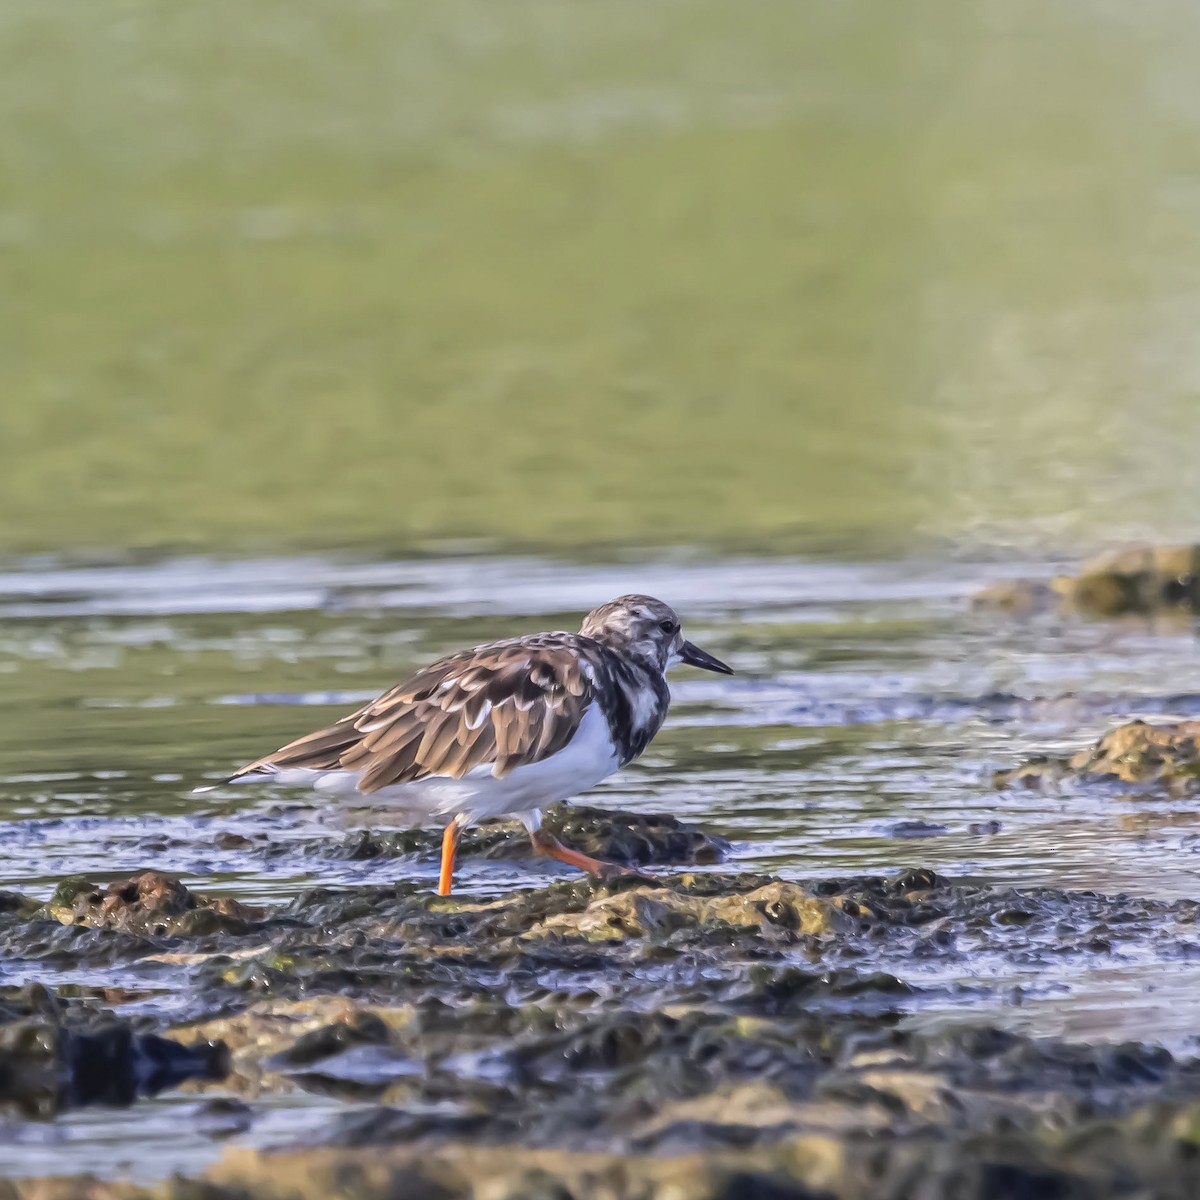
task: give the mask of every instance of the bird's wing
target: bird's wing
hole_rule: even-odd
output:
[[[484,646],[439,660],[354,713],[328,727],[309,734],[242,768],[232,780],[294,768],[359,771],[358,789],[365,793],[434,776],[461,778],[475,767],[490,765],[498,778],[518,767],[543,760],[569,744],[595,694],[592,671],[567,638],[542,637],[536,641],[518,639]]]

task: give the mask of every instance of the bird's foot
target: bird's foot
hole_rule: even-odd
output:
[[[592,873],[600,882],[610,882],[620,879],[633,879],[643,882],[658,882],[658,876],[634,867],[629,867],[597,860],[598,866]]]
[[[566,847],[555,838],[541,830],[531,833],[531,843],[536,853],[578,868],[605,882],[620,878],[636,878],[646,881],[655,879],[635,868],[627,867],[597,859]]]

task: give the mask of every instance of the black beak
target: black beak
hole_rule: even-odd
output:
[[[699,668],[719,673],[731,675],[735,672],[727,665],[690,642],[685,640],[679,650],[680,660],[684,663]]]

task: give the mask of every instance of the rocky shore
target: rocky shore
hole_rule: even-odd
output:
[[[746,1200],[751,1197],[928,1199],[1120,1196],[1190,1197],[1200,1193],[1200,1063],[1152,1046],[1029,1039],[972,1016],[923,1028],[913,1017],[929,999],[947,998],[927,968],[984,954],[1030,965],[1077,955],[1111,957],[1154,943],[1182,956],[1200,954],[1200,905],[1045,889],[1005,889],[945,880],[926,870],[804,883],[755,874],[659,868],[654,880],[571,879],[489,901],[431,895],[423,886],[315,888],[275,908],[198,894],[155,870],[102,884],[68,878],[46,904],[9,892],[0,897],[0,955],[27,968],[131,969],[170,993],[170,1005],[147,1004],[138,990],[37,984],[0,988],[0,1098],[11,1115],[44,1117],[87,1104],[129,1104],[169,1086],[194,1093],[194,1128],[229,1144],[204,1171],[157,1184],[46,1178],[0,1183],[0,1196],[52,1198],[436,1197],[446,1200]],[[722,845],[675,822],[576,809],[570,834],[640,863],[719,858]],[[252,1146],[240,1143],[275,1097],[300,1091],[340,1102],[319,1133]],[[508,834],[487,830],[466,853],[497,854]]]

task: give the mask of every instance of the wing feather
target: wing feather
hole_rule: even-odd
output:
[[[443,774],[446,759],[450,751],[457,745],[457,734],[460,723],[453,715],[439,712],[427,722],[424,734],[415,754],[415,760],[425,765],[430,774]]]
[[[369,793],[391,785],[433,777],[460,778],[477,767],[490,766],[497,778],[556,753],[569,743],[595,695],[593,666],[584,662],[590,648],[573,634],[549,634],[487,645],[438,661],[327,728],[310,733],[242,769],[233,778],[294,767],[322,770],[346,769],[359,772],[358,790]]]

